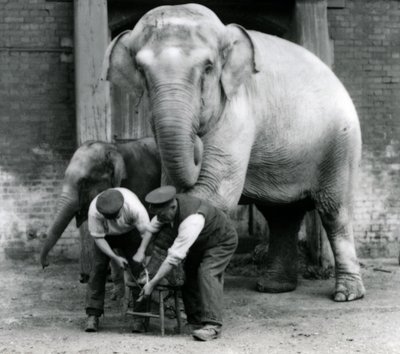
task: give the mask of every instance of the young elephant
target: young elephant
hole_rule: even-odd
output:
[[[78,227],[86,220],[90,202],[101,192],[109,188],[122,186],[134,192],[143,203],[146,193],[160,186],[161,176],[161,164],[154,138],[144,138],[132,142],[115,144],[98,141],[90,141],[86,142],[76,150],[66,170],[62,189],[62,193],[57,202],[57,211],[52,223],[47,230],[47,237],[41,250],[40,261],[43,267],[50,265],[47,259],[48,254],[57,242],[74,216]]]

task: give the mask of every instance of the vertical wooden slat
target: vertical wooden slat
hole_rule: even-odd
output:
[[[330,67],[333,63],[333,52],[329,37],[327,13],[327,0],[297,0],[295,10],[294,34],[292,39],[315,54]],[[316,211],[307,213],[305,223],[307,238],[307,242],[310,248],[310,252],[315,263],[325,268],[334,264],[334,260],[330,245],[318,214]]]
[[[98,140],[111,141],[111,124],[109,83],[105,82],[100,84],[99,79],[101,74],[104,54],[109,43],[107,9],[107,0],[74,0],[75,81],[77,138],[78,146],[88,140]],[[81,258],[81,274],[90,274],[92,267],[93,240],[89,234],[86,221],[80,228]]]
[[[107,141],[111,141],[111,124],[109,83],[105,82],[99,83],[99,79],[101,74],[104,54],[109,43],[107,9],[107,0],[74,0],[75,72],[76,111],[77,127],[77,140],[79,145],[87,140],[98,139]]]
[[[323,61],[329,66],[332,66],[333,62],[333,52],[331,47],[328,28],[327,9],[327,0],[297,0],[295,10],[295,22],[294,26],[295,34],[295,41],[318,56]]]

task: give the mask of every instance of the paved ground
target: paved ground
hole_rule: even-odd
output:
[[[166,337],[160,337],[157,321],[153,321],[151,332],[141,335],[129,333],[129,323],[121,315],[118,304],[107,299],[106,315],[101,321],[101,332],[93,334],[83,333],[85,286],[78,283],[78,266],[74,264],[53,264],[43,272],[36,264],[17,263],[13,264],[2,262],[0,269],[0,277],[2,281],[0,301],[0,353],[211,353],[352,353],[400,353],[400,268],[395,260],[384,260],[364,261],[363,276],[367,292],[366,299],[344,304],[331,301],[330,296],[335,280],[301,280],[298,288],[295,292],[283,294],[261,294],[252,290],[256,279],[249,277],[228,276],[226,281],[225,312],[226,324],[222,339],[206,343],[196,342],[186,335],[173,334],[173,322],[169,322]]]

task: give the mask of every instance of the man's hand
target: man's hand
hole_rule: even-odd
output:
[[[144,285],[144,286],[141,291],[137,300],[137,302],[141,302],[144,298],[145,299],[151,295],[154,289],[155,286],[151,281]]]
[[[128,266],[128,262],[125,258],[118,256],[115,258],[114,259],[115,261],[121,269],[126,269]]]
[[[145,257],[145,253],[139,249],[133,257],[133,261],[141,264],[144,262]]]
[[[159,232],[163,224],[158,220],[157,216],[154,216],[150,222],[146,225],[146,230],[151,233],[153,234]]]

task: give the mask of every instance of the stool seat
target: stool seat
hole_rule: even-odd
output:
[[[139,289],[138,285],[134,282],[126,280],[125,283],[126,287],[125,298],[125,315],[128,315],[136,317],[145,317],[145,330],[148,331],[149,322],[150,318],[158,318],[160,321],[160,326],[161,336],[164,336],[165,332],[165,315],[164,292],[172,292],[174,297],[175,309],[175,314],[177,322],[178,333],[181,333],[181,319],[179,305],[179,299],[178,295],[180,290],[180,287],[161,284],[157,285],[152,292],[158,292],[159,302],[159,313],[151,313],[151,296],[147,301],[146,308],[146,312],[140,312],[134,311],[129,308],[130,299],[134,300],[132,293],[132,289]]]

